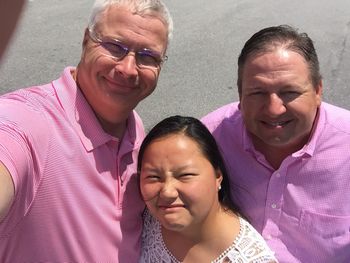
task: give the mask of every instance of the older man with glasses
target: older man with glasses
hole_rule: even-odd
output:
[[[140,251],[140,241],[144,204],[140,197],[136,177],[136,158],[144,133],[142,121],[134,109],[140,101],[152,93],[156,86],[161,67],[166,58],[166,51],[172,32],[172,20],[166,6],[160,0],[97,0],[94,5],[90,21],[83,40],[81,59],[77,67],[67,67],[59,79],[45,85],[32,87],[6,94],[0,98],[0,262],[137,262]]]

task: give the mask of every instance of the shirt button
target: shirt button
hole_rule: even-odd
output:
[[[276,204],[272,204],[271,206],[274,210],[277,206]]]
[[[276,177],[279,178],[280,178],[281,174],[280,176],[280,173],[276,173]]]

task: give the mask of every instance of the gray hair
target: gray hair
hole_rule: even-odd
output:
[[[168,34],[167,42],[168,44],[172,37],[173,27],[173,22],[170,14],[167,8],[164,3],[160,0],[95,0],[91,13],[88,25],[88,30],[93,31],[100,18],[101,13],[103,13],[108,7],[113,5],[117,5],[125,7],[129,10],[135,14],[142,15],[140,16],[147,15],[155,15],[159,17],[167,26],[167,30]]]

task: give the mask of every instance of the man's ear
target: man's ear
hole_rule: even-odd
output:
[[[86,28],[84,33],[84,37],[82,43],[82,50],[81,55],[81,59],[82,61],[85,55],[85,50],[87,46],[90,36],[89,35],[89,30],[90,29]]]
[[[89,34],[89,30],[90,29],[86,28],[84,34],[84,36],[82,44],[82,49],[84,50],[87,44],[90,37]]]
[[[317,105],[320,106],[322,100],[323,90],[323,82],[321,79],[320,81],[316,87],[315,86],[316,95]]]

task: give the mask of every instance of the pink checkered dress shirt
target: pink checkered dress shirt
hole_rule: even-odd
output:
[[[265,159],[263,155],[255,150],[250,138],[246,131],[237,103],[231,103],[205,116],[202,120],[214,135],[223,152],[230,175],[232,196],[248,217],[253,225],[263,236],[272,250],[276,252],[276,256],[280,262],[326,263],[335,262],[350,262],[350,112],[323,102],[320,108],[317,126],[308,144],[285,159],[278,170],[274,170]]]

